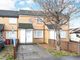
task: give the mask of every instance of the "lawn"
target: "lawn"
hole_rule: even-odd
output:
[[[6,46],[0,53],[0,60],[13,60],[13,55],[14,57],[13,53],[13,49],[14,50],[12,45],[8,45],[10,46]]]

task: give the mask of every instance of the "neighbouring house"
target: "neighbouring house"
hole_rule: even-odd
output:
[[[75,28],[71,30],[70,35],[71,39],[69,40],[76,42],[80,42],[80,28]]]
[[[31,11],[27,10],[14,11],[6,10],[0,10],[0,32],[1,30],[0,35],[2,33],[6,41],[13,39],[12,38],[12,30],[14,30],[13,36],[14,34],[15,39],[19,39],[19,43],[23,44],[28,43],[47,43],[52,44],[55,42],[52,42],[56,40],[56,36],[55,31],[54,31],[52,26],[54,25],[47,25],[47,26],[40,20],[44,20],[45,18],[44,19],[44,14],[43,14],[39,11],[33,11],[29,10]],[[69,27],[67,23],[66,25],[62,26],[62,29],[60,33],[61,33],[61,40],[64,41],[69,41]],[[3,27],[5,28],[2,28]]]

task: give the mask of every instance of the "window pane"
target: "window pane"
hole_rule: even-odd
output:
[[[27,23],[32,23],[32,18],[30,18]]]
[[[37,18],[37,23],[42,23],[43,19],[44,18]]]
[[[43,31],[39,30],[35,30],[37,31],[34,31],[34,37],[37,38],[43,38]]]
[[[17,32],[8,31],[7,33],[6,31],[6,39],[13,39],[13,38],[17,39]]]
[[[55,39],[56,41],[56,32],[54,30],[50,30],[50,39]]]
[[[17,22],[17,18],[9,18],[9,23],[12,24],[16,24]]]

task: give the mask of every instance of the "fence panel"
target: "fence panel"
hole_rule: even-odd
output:
[[[71,41],[73,42],[67,41],[61,41],[60,48],[61,46],[61,50],[65,50],[71,52],[80,53],[80,43],[79,42],[75,42]],[[49,46],[53,48],[57,48],[55,47],[56,45],[55,44],[56,40],[49,39]]]

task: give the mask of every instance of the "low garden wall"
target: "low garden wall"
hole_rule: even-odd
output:
[[[60,48],[61,46],[61,50],[64,50],[77,53],[80,53],[80,43],[79,42],[75,42],[65,41],[61,41]],[[56,40],[53,40],[49,39],[49,46],[55,49],[56,48],[55,44]]]
[[[44,43],[43,38],[34,38],[33,42],[36,43],[43,43],[43,41]]]

